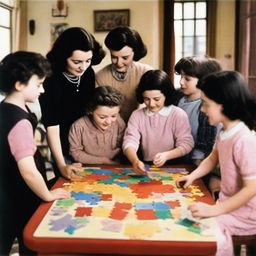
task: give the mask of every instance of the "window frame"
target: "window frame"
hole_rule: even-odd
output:
[[[10,13],[10,15],[9,26],[6,26],[0,23],[0,29],[5,29],[9,30],[10,38],[9,53],[11,53],[13,49],[12,40],[13,40],[12,35],[12,14],[13,8],[10,6],[0,1],[0,8],[2,8],[9,11]],[[0,46],[0,52],[1,50],[1,44]]]

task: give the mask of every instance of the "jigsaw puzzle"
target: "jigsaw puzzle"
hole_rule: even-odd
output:
[[[155,168],[150,168],[150,176],[136,175],[132,169],[98,169],[86,168],[80,175],[80,177],[73,180],[69,183],[63,183],[64,187],[71,192],[71,198],[59,200],[55,201],[36,230],[33,236],[40,237],[101,238],[106,239],[139,239],[173,241],[216,241],[215,237],[216,225],[213,218],[203,219],[199,221],[192,218],[187,208],[188,205],[196,201],[204,201],[205,196],[198,185],[193,185],[186,189],[180,189],[175,186],[175,180],[179,177],[187,173],[185,169]]]

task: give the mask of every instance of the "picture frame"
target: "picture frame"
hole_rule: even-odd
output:
[[[68,15],[68,8],[67,4],[63,1],[59,0],[58,2],[57,0],[57,5],[55,6],[53,6],[52,11],[52,17],[67,17]]]
[[[118,26],[129,26],[130,24],[130,10],[128,9],[115,9],[111,10],[95,10],[94,13],[94,31],[97,32],[104,32],[109,31]]]

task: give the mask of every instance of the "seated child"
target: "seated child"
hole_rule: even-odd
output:
[[[119,114],[120,108],[123,102],[123,95],[116,89],[110,86],[102,86],[96,88],[90,102],[88,103],[87,114],[73,123],[69,132],[70,154],[74,160],[83,164],[118,164],[120,161],[121,148],[125,127],[125,123]]]
[[[36,164],[35,158],[37,151],[36,145],[33,136],[37,123],[36,117],[30,111],[26,104],[28,102],[35,102],[38,98],[40,94],[44,92],[42,84],[45,78],[50,72],[50,65],[46,59],[41,55],[36,53],[19,51],[8,55],[0,62],[0,89],[6,96],[0,104],[0,154],[1,158],[0,163],[0,255],[9,255],[14,239],[17,237],[19,244],[19,255],[35,255],[35,253],[28,249],[23,242],[23,230],[26,224],[42,200],[47,201],[51,201],[69,197],[69,193],[61,188],[49,191],[43,178]]]
[[[202,103],[200,90],[196,86],[199,80],[204,76],[211,73],[216,72],[221,70],[220,64],[214,59],[202,56],[191,56],[182,58],[177,62],[174,68],[176,73],[182,77],[180,79],[181,91],[183,95],[178,103],[178,107],[182,108],[188,115],[192,134],[195,144],[194,148],[191,153],[191,157],[192,163],[197,165],[211,152],[213,144],[214,144],[217,131],[216,126],[211,126],[208,121],[208,119],[204,113],[200,110]]]
[[[189,122],[187,115],[184,110],[173,105],[176,100],[176,91],[169,77],[164,71],[158,70],[150,70],[143,75],[136,91],[136,95],[138,103],[145,103],[145,107],[135,110],[130,117],[124,137],[123,148],[124,153],[132,164],[136,172],[145,174],[145,168],[144,163],[138,158],[137,150],[141,147],[144,161],[151,162],[158,167],[163,166],[166,162],[183,156],[191,151],[194,145],[193,139]]]
[[[256,234],[256,216],[255,212],[256,206],[256,135],[250,130],[256,130],[256,100],[250,93],[244,79],[238,72],[232,71],[223,71],[207,75],[201,80],[197,86],[201,91],[201,96],[203,101],[202,110],[208,117],[211,125],[224,124],[217,136],[215,144],[212,151],[208,157],[202,161],[198,167],[193,172],[186,176],[181,177],[175,182],[179,188],[183,184],[184,189],[192,184],[194,180],[204,176],[219,164],[221,173],[221,188],[218,203],[211,205],[203,203],[196,203],[189,206],[192,216],[196,218],[215,217],[217,223],[221,231],[217,238],[217,251],[216,255],[220,256],[229,255],[233,255],[232,235],[236,235],[243,236]]]

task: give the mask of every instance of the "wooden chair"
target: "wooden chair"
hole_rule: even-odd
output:
[[[232,236],[232,238],[234,249],[235,256],[240,256],[241,246],[244,245],[246,249],[246,256],[255,256],[256,254],[256,235],[249,235],[247,236]]]

